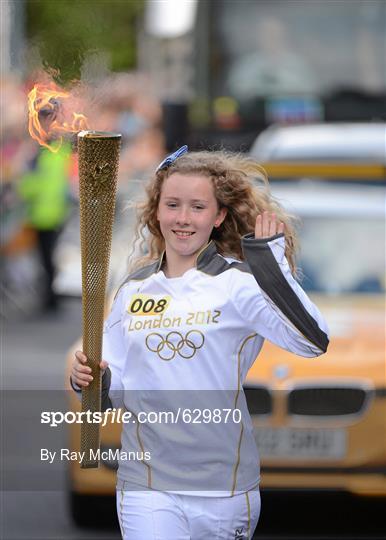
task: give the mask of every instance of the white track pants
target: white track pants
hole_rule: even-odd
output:
[[[117,489],[117,510],[123,540],[130,540],[244,540],[251,539],[260,515],[260,495],[258,490],[229,497],[209,497],[173,494],[155,491],[125,491]]]

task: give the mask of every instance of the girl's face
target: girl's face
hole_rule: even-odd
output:
[[[212,182],[209,178],[198,174],[186,174],[174,173],[164,181],[161,192],[157,215],[161,231],[165,241],[166,254],[184,258],[189,257],[193,258],[202,247],[208,243],[213,227],[219,227],[226,215],[226,208],[219,209],[214,193]]]

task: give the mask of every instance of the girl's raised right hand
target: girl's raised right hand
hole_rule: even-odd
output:
[[[284,223],[278,220],[276,214],[272,212],[264,211],[263,213],[258,215],[256,219],[255,230],[255,238],[261,239],[265,238],[269,238],[278,234],[284,233],[285,228]]]
[[[73,383],[79,387],[87,387],[93,379],[91,374],[92,370],[87,364],[88,361],[86,355],[82,351],[78,351],[75,353],[75,357],[72,364],[71,375],[71,379]],[[105,371],[109,363],[103,360],[98,364],[102,371],[102,376]]]

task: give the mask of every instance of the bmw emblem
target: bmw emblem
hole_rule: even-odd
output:
[[[283,364],[279,364],[274,367],[273,372],[275,378],[282,380],[288,377],[290,372],[290,369],[288,365]]]

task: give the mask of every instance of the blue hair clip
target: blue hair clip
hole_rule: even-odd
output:
[[[177,150],[173,153],[166,157],[160,164],[157,168],[156,171],[157,172],[160,170],[166,169],[178,158],[185,153],[188,152],[188,146],[184,145]]]

